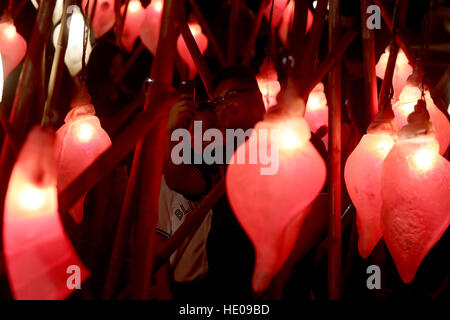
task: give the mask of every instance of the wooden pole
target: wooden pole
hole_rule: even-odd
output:
[[[371,3],[371,0],[361,0],[361,22],[362,32],[363,54],[363,73],[364,77],[365,99],[365,104],[370,113],[370,121],[374,120],[377,113],[378,112],[377,81],[375,69],[376,62],[375,61],[375,38],[373,30],[367,28],[367,23],[366,23],[368,16],[366,12],[367,8]]]
[[[241,0],[232,0],[228,30],[228,54],[227,59],[228,65],[234,65],[236,61],[235,60],[236,56],[235,58],[236,53],[235,51],[236,39],[237,25],[239,17],[240,1]]]
[[[328,78],[329,88],[329,125],[330,123],[329,168],[330,207],[329,226],[328,271],[328,298],[331,300],[337,300],[341,298],[341,244],[342,240],[341,235],[341,65],[338,61],[331,70]],[[329,51],[331,52],[336,44],[336,41],[339,37],[339,0],[331,0],[329,8]]]
[[[260,28],[264,14],[264,11],[267,4],[267,0],[261,0],[261,2],[257,12],[256,19],[250,34],[250,37],[244,50],[243,59],[242,63],[245,65],[248,65],[252,55],[258,34],[259,34]]]
[[[57,43],[55,47],[55,51],[53,61],[48,87],[48,93],[44,108],[44,112],[41,123],[44,126],[56,121],[55,117],[51,116],[51,113],[55,111],[61,89],[61,80],[64,68],[64,59],[66,51],[69,32],[67,24],[67,8],[74,2],[71,0],[64,0],[60,31]]]
[[[226,60],[224,55],[218,43],[216,38],[212,32],[205,18],[200,9],[196,3],[195,0],[189,0],[192,9],[195,16],[203,31],[206,35],[212,47],[216,54],[218,59],[221,66],[221,67],[225,67],[226,63]]]
[[[132,299],[148,299],[153,265],[155,229],[158,217],[158,206],[161,176],[163,164],[164,152],[167,130],[167,117],[155,126],[137,147],[133,163],[133,167],[137,166],[136,175],[130,179],[136,178],[137,213],[136,230],[136,254],[133,260],[131,279],[132,291]],[[166,0],[164,6],[160,33],[157,51],[152,66],[151,76],[154,81],[167,86],[171,86],[173,73],[177,34],[176,27],[179,16],[179,0]],[[149,87],[144,106],[144,110],[156,106],[160,92]]]
[[[301,80],[299,78],[301,74],[302,60],[305,43],[305,33],[307,21],[308,5],[308,1],[300,0],[295,0],[294,18],[293,20],[292,31],[290,35],[291,52],[295,62],[293,69],[293,75],[296,83],[298,84]]]

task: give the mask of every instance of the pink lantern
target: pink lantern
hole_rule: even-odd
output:
[[[417,270],[425,256],[441,237],[449,226],[450,218],[450,164],[446,159],[439,155],[439,145],[432,132],[412,136],[402,135],[406,127],[400,131],[399,138],[387,156],[382,167],[382,194],[383,204],[381,218],[381,227],[386,244],[393,258],[401,278],[406,283],[410,283],[413,279]]]
[[[401,49],[399,49],[395,66],[394,71],[392,83],[394,88],[394,102],[397,102],[400,94],[405,86],[406,86],[408,77],[413,73],[413,68],[409,64],[407,57]],[[387,47],[385,51],[381,56],[376,66],[376,76],[383,80],[389,56],[389,47]]]
[[[280,27],[279,28],[279,35],[280,39],[284,45],[284,46],[288,46],[287,45],[288,34],[292,27],[293,19],[294,17],[295,1],[290,1],[283,13]],[[304,33],[308,33],[312,26],[313,20],[313,16],[312,12],[308,9],[307,17],[306,32]]]
[[[268,59],[264,61],[259,70],[260,72],[256,77],[258,84],[259,89],[261,92],[266,110],[273,106],[277,105],[277,96],[281,88],[280,84],[277,80],[278,78],[277,73],[274,67],[272,62]]]
[[[289,1],[290,0],[274,0],[273,6],[272,23],[272,27],[274,28],[278,26],[282,18]],[[269,1],[269,2],[264,12],[264,14],[268,21],[270,21],[270,16],[272,5],[272,1]]]
[[[100,155],[111,146],[111,141],[107,133],[102,129],[99,119],[94,115],[95,111],[92,104],[87,103],[73,107],[67,115],[65,119],[65,124],[57,130],[56,135],[57,139],[55,148],[58,172],[58,191],[62,191]],[[76,223],[80,223],[83,219],[83,211],[85,195],[68,211]]]
[[[162,12],[164,4],[163,0],[152,0],[151,4],[144,10],[146,11],[145,18],[140,30],[140,38],[142,42],[151,53],[155,56],[158,43],[161,23]]]
[[[194,79],[197,72],[197,69],[183,38],[181,34],[180,34],[177,40],[177,49],[179,54],[183,61],[187,64],[189,71],[189,78],[190,80]],[[208,46],[208,40],[206,36],[202,33],[202,29],[198,23],[188,23],[189,27],[197,45],[201,53],[204,54]]]
[[[386,132],[369,132],[363,136],[360,142],[348,158],[345,165],[344,176],[347,189],[352,201],[356,207],[358,232],[359,236],[358,245],[359,252],[362,258],[366,259],[370,254],[382,236],[380,220],[382,206],[381,191],[381,177],[382,165],[384,160],[394,144],[394,137],[392,133]]]
[[[450,140],[450,124],[446,116],[435,105],[428,91],[426,91],[425,96],[427,108],[430,116],[430,120],[435,128],[436,138],[439,143],[439,152],[441,155],[445,153],[448,147]],[[419,98],[421,97],[421,90],[416,86],[411,84],[407,84],[401,93],[398,102],[394,104],[393,109],[395,115],[395,119],[398,128],[400,128],[407,124],[407,118],[414,110],[414,106]]]
[[[128,7],[123,27],[121,39],[124,46],[127,51],[131,51],[133,48],[135,42],[139,35],[141,27],[144,21],[146,11],[142,6],[140,0],[131,0],[128,5]],[[123,5],[121,9],[121,13],[123,16],[125,9],[125,5]]]
[[[24,58],[27,48],[27,44],[23,37],[17,32],[15,27],[12,21],[8,21],[0,23],[0,47],[1,61],[3,68],[3,80],[6,80],[9,74],[20,62]]]
[[[305,119],[313,132],[317,134],[320,127],[326,127],[328,132],[328,108],[326,96],[324,92],[324,87],[322,83],[318,83],[314,88],[309,95],[306,106]],[[322,137],[322,140],[327,148],[328,145],[328,133]]]
[[[94,17],[92,24],[92,28],[94,33],[95,38],[98,39],[109,31],[114,26],[115,20],[114,4],[114,0],[97,0]],[[90,20],[93,13],[93,9],[94,1],[89,1],[88,14]],[[85,8],[88,0],[83,0],[82,4],[82,8]]]
[[[89,273],[77,256],[65,232],[58,213],[55,163],[53,158],[55,137],[53,132],[36,127],[29,134],[20,152],[12,172],[5,201],[3,232],[4,250],[6,261],[6,267],[10,285],[15,299],[63,299],[72,294],[70,276],[73,270],[77,270],[81,281],[87,278]]]
[[[253,243],[256,256],[252,285],[254,292],[261,292],[268,286],[272,278],[280,269],[288,256],[294,245],[304,219],[311,209],[313,201],[318,195],[324,184],[326,176],[326,166],[320,155],[310,142],[310,130],[305,120],[301,116],[287,117],[283,116],[276,119],[263,121],[256,124],[255,129],[248,140],[239,146],[232,158],[226,174],[226,186],[228,198],[231,206],[239,222]],[[271,155],[271,161],[262,155]],[[274,169],[274,160],[277,164]]]

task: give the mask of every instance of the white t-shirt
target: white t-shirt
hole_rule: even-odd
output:
[[[174,281],[179,282],[188,282],[202,277],[209,271],[206,252],[206,242],[211,226],[212,210],[210,210],[199,228],[189,241],[189,237],[170,257],[170,263],[173,273]],[[161,181],[159,204],[159,217],[156,232],[160,235],[169,239],[174,234],[184,221],[186,216],[198,205],[198,202],[194,202],[187,199],[182,195],[172,190],[167,185],[163,175]]]

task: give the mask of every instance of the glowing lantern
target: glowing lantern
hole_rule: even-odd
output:
[[[287,46],[287,44],[288,34],[292,27],[293,19],[294,17],[295,1],[290,1],[283,13],[282,17],[281,24],[278,31],[280,39],[285,46]],[[306,32],[304,33],[308,33],[312,26],[313,20],[313,16],[312,12],[308,9],[307,17]]]
[[[73,12],[71,16],[69,28],[69,33],[67,47],[64,60],[67,67],[71,75],[74,76],[80,72],[82,68],[83,48],[83,43],[85,32],[85,22],[84,17],[79,8],[80,7],[73,6]],[[92,50],[92,46],[89,40],[90,35],[88,32],[88,39],[86,48],[85,63],[87,64],[90,55]],[[60,29],[61,25],[56,26],[53,35],[53,41],[55,48],[59,37]]]
[[[395,133],[385,130],[370,130],[364,135],[357,146],[347,159],[344,172],[345,183],[350,197],[356,208],[357,218],[357,225],[359,237],[358,244],[359,252],[362,258],[366,259],[370,254],[382,236],[380,221],[382,205],[381,192],[381,183],[382,165],[384,160],[394,144]]]
[[[146,13],[139,0],[131,0],[128,5],[128,9],[127,10],[122,32],[121,39],[122,43],[127,51],[131,51],[135,42],[139,35],[141,27],[144,21]],[[123,16],[125,9],[125,5],[123,5],[121,9],[121,13]]]
[[[273,277],[280,269],[293,247],[303,222],[310,210],[313,202],[323,187],[326,176],[326,166],[320,155],[310,142],[310,130],[307,123],[301,116],[283,117],[276,119],[267,119],[256,124],[255,129],[249,139],[239,146],[232,158],[226,174],[226,184],[228,199],[237,219],[253,243],[256,255],[252,285],[254,292],[261,292],[267,287]],[[271,160],[263,155],[271,155]]]
[[[151,53],[155,55],[158,43],[161,21],[162,11],[164,3],[163,0],[153,0],[150,4],[145,10],[146,10],[145,18],[140,30],[140,38],[142,42]]]
[[[68,285],[70,276],[69,267],[78,267],[81,282],[88,277],[88,270],[82,265],[65,233],[58,212],[55,165],[53,156],[54,138],[54,133],[40,128],[34,128],[27,138],[19,154],[10,179],[5,201],[3,232],[4,249],[8,278],[15,299],[64,299],[73,292]]]
[[[1,80],[6,80],[9,74],[20,62],[24,58],[27,48],[27,44],[23,37],[17,32],[13,22],[7,22],[0,23],[0,49],[1,59],[3,71],[3,79]]]
[[[0,52],[0,102],[2,101],[3,93],[4,78],[3,77],[3,69],[2,56]]]
[[[430,115],[430,119],[435,129],[436,134],[436,138],[439,143],[439,150],[440,154],[444,154],[448,147],[450,140],[450,124],[445,114],[438,109],[434,103],[428,91],[425,94],[427,109]],[[400,128],[407,124],[407,118],[414,110],[414,106],[419,98],[421,97],[421,90],[416,86],[411,84],[407,84],[400,95],[399,101],[392,107],[395,114],[395,119],[398,128]]]
[[[400,94],[403,89],[407,83],[407,79],[413,73],[413,68],[409,65],[407,57],[401,49],[399,49],[395,66],[394,71],[392,82],[394,89],[394,102],[397,102]],[[385,51],[381,56],[376,66],[376,76],[383,80],[389,56],[389,47],[387,47]]]
[[[381,217],[381,227],[386,244],[393,258],[401,278],[406,283],[410,283],[423,259],[444,233],[450,224],[450,164],[446,159],[439,155],[439,146],[436,140],[430,122],[428,130],[419,127],[410,120],[409,124],[400,131],[399,138],[387,156],[382,167],[382,193],[383,205]],[[418,133],[410,134],[411,127]]]
[[[180,34],[177,40],[177,49],[179,54],[183,61],[187,64],[189,71],[189,79],[194,79],[197,72],[197,69],[183,38],[181,34]],[[208,46],[208,40],[206,36],[202,33],[202,29],[198,23],[189,23],[189,27],[199,49],[202,54],[205,52]]]
[[[289,1],[290,0],[274,0],[273,7],[272,22],[272,26],[273,28],[277,27],[280,22],[282,18]],[[270,17],[272,5],[272,1],[270,1],[267,6],[264,12],[265,15],[268,21],[270,21]]]
[[[256,77],[258,84],[259,89],[261,92],[266,110],[273,106],[277,105],[277,96],[281,88],[280,84],[277,80],[278,78],[277,73],[272,63],[267,59],[260,68],[259,73]]]
[[[98,39],[109,31],[113,26],[115,22],[114,0],[97,0],[97,2],[95,10],[94,19],[92,22],[92,27],[94,34],[95,38]],[[94,1],[89,1],[88,14],[89,18],[91,19],[93,12]],[[83,0],[82,4],[82,8],[85,8],[88,0]]]
[[[55,25],[61,20],[63,8],[63,0],[56,0],[56,1],[53,13],[52,18],[53,25]],[[40,2],[41,1],[31,0],[32,3],[35,8],[38,9]]]
[[[100,155],[111,145],[111,141],[107,133],[102,129],[99,119],[94,115],[95,111],[92,104],[87,103],[76,106],[66,115],[65,124],[57,130],[56,134],[57,138],[56,147],[55,146],[58,172],[58,190],[61,191],[66,187],[96,159]],[[68,211],[76,223],[80,223],[83,219],[83,213],[85,195]]]
[[[322,83],[318,83],[314,89],[310,93],[307,101],[305,115],[305,119],[313,132],[317,134],[320,127],[326,127],[328,132],[328,108],[326,96],[324,92],[324,87]],[[322,141],[324,142],[325,146],[328,146],[328,133],[322,137]]]

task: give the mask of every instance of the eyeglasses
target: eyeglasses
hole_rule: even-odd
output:
[[[218,97],[211,100],[209,102],[213,104],[216,108],[220,106],[228,103],[232,100],[238,97],[241,93],[254,91],[256,89],[248,88],[250,89],[232,90],[227,91],[224,97]]]

